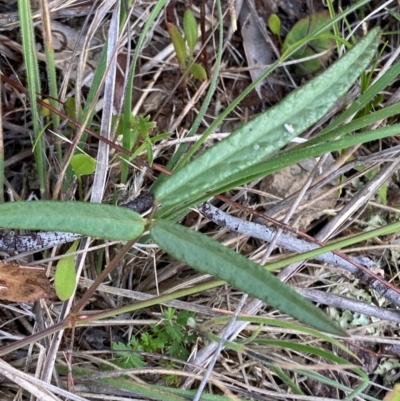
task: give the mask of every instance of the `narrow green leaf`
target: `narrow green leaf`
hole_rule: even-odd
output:
[[[134,82],[137,62],[143,53],[142,49],[149,36],[149,34],[154,28],[154,22],[164,9],[164,7],[168,0],[158,0],[154,5],[146,19],[146,23],[140,30],[140,35],[136,42],[135,48],[130,65],[127,80],[125,87],[125,96],[123,116],[123,145],[125,148],[125,142],[130,143],[130,139],[126,140],[125,135],[129,136],[131,132],[129,125],[132,117],[132,111],[135,107],[133,100],[134,86]],[[121,169],[121,182],[125,184],[128,174],[128,164],[124,162]],[[132,142],[136,143],[136,139]]]
[[[220,71],[222,62],[222,58],[224,50],[224,31],[223,16],[221,2],[217,0],[216,4],[216,8],[218,20],[218,28],[216,27],[218,35],[216,35],[217,43],[217,53],[214,61],[213,72],[211,75],[208,89],[200,108],[195,118],[187,135],[187,137],[191,137],[197,132],[200,125],[203,121],[205,115],[209,109],[209,106],[213,97],[217,90],[217,85],[220,78]],[[191,159],[191,151],[197,151],[193,146],[190,152],[186,152],[189,144],[183,142],[169,160],[167,167],[171,172],[188,163],[186,162]],[[200,145],[205,142],[207,138],[213,131],[206,131],[195,145]],[[166,175],[161,174],[153,186],[153,188],[165,181]],[[216,120],[222,121],[223,119],[216,118]]]
[[[197,22],[192,11],[188,9],[184,11],[183,24],[186,42],[190,51],[190,57],[192,57],[197,42],[198,36],[198,29]]]
[[[0,205],[0,227],[18,229],[46,230],[67,232],[71,232],[89,236],[115,240],[131,240],[141,235],[144,230],[144,221],[140,215],[126,208],[104,204],[98,204],[79,202],[37,201],[30,202],[10,202]]]
[[[288,375],[280,368],[276,366],[269,366],[269,368],[281,381],[287,385],[293,394],[298,395],[305,395],[304,393],[301,389],[300,384],[296,384],[298,383],[297,377],[296,376],[296,380],[292,380],[292,378]]]
[[[201,81],[203,81],[207,80],[207,73],[205,69],[201,65],[197,63],[193,63],[191,67],[190,68],[190,73],[197,79]]]
[[[75,262],[76,256],[72,255],[59,260],[56,270],[54,278],[54,284],[57,295],[61,301],[65,301],[69,299],[72,295],[75,289],[76,285],[76,279]],[[79,241],[75,241],[67,251],[66,254],[67,255],[76,251]]]
[[[359,75],[366,67],[374,54],[380,39],[381,31],[375,28],[343,57],[337,61],[327,70],[299,89],[291,93],[281,103],[258,116],[223,140],[215,145],[189,164],[164,181],[155,191],[156,197],[163,207],[157,215],[162,215],[183,202],[190,204],[190,200],[211,190],[215,190],[236,174],[265,159],[268,155],[282,147],[322,117],[351,86]]]
[[[83,110],[81,113],[80,107],[76,107],[78,98],[78,96],[74,98],[75,107],[75,115],[77,120],[82,123],[84,123],[89,127],[91,126],[93,117],[94,116],[93,105],[97,100],[98,94],[102,87],[104,78],[108,67],[107,62],[107,42],[103,48],[102,48],[99,59],[96,63],[96,67],[92,82],[89,89],[89,92],[86,97],[86,101],[83,108]],[[78,116],[76,113],[80,113]],[[83,139],[81,137],[81,142]]]
[[[64,105],[65,113],[70,118],[68,119],[77,121],[79,117],[76,113],[76,105],[75,98],[73,97],[68,97],[65,102]],[[72,129],[75,130],[75,125],[68,121],[67,126]],[[81,115],[83,111],[80,107],[80,112],[79,114]]]
[[[146,399],[150,400],[159,401],[186,401],[193,398],[194,393],[191,394],[191,397],[186,394],[190,391],[187,390],[181,395],[176,391],[179,390],[158,385],[150,385],[147,383],[136,383],[131,380],[108,378],[100,378],[99,381],[104,384],[108,387],[115,388],[119,391],[122,389],[126,391],[130,391],[133,397],[134,394],[136,398],[138,394],[139,395]],[[227,397],[225,400],[221,397],[221,401],[228,401]],[[208,399],[202,396],[202,399]],[[216,399],[211,399],[213,401]],[[219,401],[219,399],[215,400]]]
[[[152,166],[154,159],[153,151],[153,147],[151,141],[146,141],[147,155],[147,160],[149,164],[149,166]]]
[[[214,275],[226,281],[235,287],[294,317],[300,321],[319,330],[341,336],[348,335],[333,322],[319,309],[259,265],[208,237],[183,226],[174,223],[168,220],[156,220],[150,232],[152,238],[162,249],[176,258],[202,272]]]
[[[316,330],[297,324],[293,322],[280,319],[279,317],[275,318],[270,318],[263,316],[239,316],[237,320],[249,323],[254,323],[257,325],[269,325],[274,327],[281,328],[287,330],[298,331],[315,337],[334,346],[339,348],[347,354],[354,358],[358,357],[346,347],[341,341],[331,337]],[[207,331],[208,327],[212,327],[219,324],[228,323],[231,318],[227,316],[216,317],[206,322],[201,325],[201,330]]]
[[[50,11],[45,7],[41,7],[43,28],[42,30],[43,34],[43,40],[46,58],[46,67],[49,85],[50,103],[55,109],[59,110],[61,105],[57,99],[59,94],[57,82],[58,82],[57,77],[55,55],[53,43],[53,36],[51,28]],[[61,164],[63,160],[63,150],[60,142],[56,140],[55,149],[57,160]],[[51,114],[53,129],[58,131],[60,124],[60,116],[56,113],[52,112]]]
[[[45,153],[46,155],[44,138],[41,134],[43,127],[43,120],[40,115],[39,108],[36,98],[42,92],[41,88],[38,61],[36,49],[36,45],[31,5],[30,0],[18,0],[18,9],[20,21],[21,34],[26,75],[28,84],[29,97],[32,116],[34,136],[32,143],[34,147],[34,153],[39,179],[40,190],[42,197],[45,197],[46,190]]]
[[[182,35],[178,29],[174,24],[167,22],[167,29],[174,47],[177,58],[180,65],[183,70],[187,69],[186,68],[186,47],[184,39]]]
[[[96,159],[86,154],[76,154],[72,157],[70,162],[71,166],[73,169],[76,176],[87,175],[93,174],[95,170],[96,166]]]

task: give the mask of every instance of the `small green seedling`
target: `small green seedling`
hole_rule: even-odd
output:
[[[204,82],[207,78],[207,74],[204,68],[199,64],[193,62],[194,58],[194,52],[198,37],[198,27],[197,22],[191,10],[187,9],[184,14],[183,23],[184,37],[179,30],[174,24],[167,22],[167,29],[174,47],[178,62],[184,74],[188,72],[197,79]]]
[[[133,336],[127,345],[120,342],[113,342],[112,347],[117,357],[114,361],[117,365],[126,369],[145,366],[145,363],[140,354],[131,351],[142,352],[161,352],[178,359],[185,360],[189,357],[188,347],[196,342],[197,335],[192,333],[187,329],[188,321],[195,319],[195,314],[187,311],[183,311],[176,315],[176,311],[170,307],[164,311],[162,321],[156,325],[151,325],[150,331],[142,333],[139,338]]]
[[[268,27],[273,34],[278,37],[280,44],[281,42],[281,21],[278,15],[276,14],[271,14],[267,22]]]
[[[88,175],[93,174],[96,168],[96,160],[92,157],[86,154],[81,153],[73,155],[71,159],[70,164],[78,180],[78,184],[79,198],[83,199],[82,179],[81,178],[82,175]]]
[[[40,105],[39,111],[40,115],[44,117],[50,117],[51,115],[51,110],[49,108],[45,107],[42,105],[41,107]],[[50,105],[50,99],[43,99],[43,102]]]
[[[334,40],[329,37],[330,29],[328,28],[321,34],[317,35],[315,39],[308,41],[298,50],[292,55],[292,59],[300,59],[312,56],[319,53],[323,53],[321,56],[302,62],[294,68],[297,74],[307,74],[316,72],[324,65],[330,56],[334,45]],[[292,28],[285,38],[282,48],[282,54],[289,49],[289,47],[313,35],[313,33],[330,21],[330,15],[326,12],[320,12],[299,20]]]
[[[153,162],[153,148],[154,144],[167,138],[173,134],[169,132],[153,135],[152,131],[156,128],[157,124],[153,121],[152,122],[150,114],[144,117],[131,115],[127,131],[124,131],[124,116],[121,116],[116,133],[116,136],[122,136],[123,147],[131,152],[133,152],[131,156],[124,154],[120,154],[121,159],[123,160],[121,171],[121,181],[125,183],[129,169],[129,162],[133,160],[143,152],[147,150],[147,161],[150,166]],[[136,150],[134,144],[138,144]]]
[[[141,153],[145,150],[147,150],[147,160],[150,166],[152,165],[153,161],[153,149],[154,143],[160,141],[169,137],[172,133],[163,133],[155,136],[151,136],[152,130],[156,127],[156,123],[150,120],[151,116],[149,115],[145,117],[141,116],[135,116],[130,128],[134,131],[133,134],[136,138],[140,136],[142,138],[143,142],[135,151],[129,159],[133,160]]]

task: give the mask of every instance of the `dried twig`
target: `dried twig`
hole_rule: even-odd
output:
[[[205,203],[199,207],[199,211],[210,220],[221,226],[226,227],[234,231],[270,242],[275,234],[276,231],[266,226],[251,222],[244,221],[238,218],[231,216],[208,203]],[[367,282],[373,289],[396,305],[400,306],[399,294],[388,288],[376,279],[371,281],[371,277],[363,272],[356,266],[340,257],[332,252],[327,253],[316,256],[315,259],[323,262],[329,264],[334,267],[339,267],[353,274],[362,282]],[[287,234],[282,234],[277,242],[277,245],[289,251],[299,253],[303,253],[319,247],[318,245],[299,239]],[[356,262],[367,267],[369,269],[376,267],[375,262],[368,258],[364,257],[352,257]]]

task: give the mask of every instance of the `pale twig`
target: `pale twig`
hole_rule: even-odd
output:
[[[359,300],[335,294],[325,291],[317,290],[306,288],[294,287],[298,292],[310,300],[314,302],[345,310],[379,318],[380,319],[396,323],[400,323],[400,311],[392,309],[384,309]]]
[[[199,207],[199,211],[209,219],[219,225],[240,233],[270,242],[275,234],[276,231],[266,226],[242,220],[225,213],[208,203],[205,203]],[[361,271],[353,264],[343,259],[332,252],[328,252],[323,254],[315,256],[314,259],[346,270],[355,275],[362,281],[368,282],[370,286],[380,294],[398,306],[400,306],[400,302],[398,293],[376,280],[371,281],[371,277]],[[282,234],[277,242],[277,245],[289,251],[298,253],[302,253],[319,248],[319,245],[299,239],[287,234]],[[376,267],[375,262],[368,258],[354,256],[353,258],[356,262],[365,266],[370,269]]]
[[[291,206],[282,223],[288,224],[291,218],[295,212],[299,204],[305,195],[309,187],[311,186],[315,176],[320,168],[323,166],[329,154],[328,153],[323,156],[325,157],[320,158],[310,174],[308,178],[301,189],[298,193]],[[267,261],[272,252],[279,237],[282,233],[283,229],[279,227],[276,233],[263,257],[261,261],[261,265],[264,265]]]

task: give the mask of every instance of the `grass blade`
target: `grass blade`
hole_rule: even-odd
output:
[[[142,29],[140,36],[136,44],[132,62],[129,71],[125,94],[125,99],[123,117],[123,128],[122,132],[124,133],[123,143],[124,145],[136,142],[137,136],[134,138],[124,137],[131,135],[132,131],[130,125],[132,115],[133,101],[133,92],[135,72],[138,61],[141,54],[142,48],[145,42],[146,38],[154,23],[154,22],[163,9],[164,5],[168,2],[166,0],[157,1],[148,18],[146,23]],[[125,182],[127,178],[128,168],[127,162],[123,160],[121,175],[121,182]]]
[[[33,127],[35,135],[34,153],[38,172],[41,197],[45,198],[46,193],[45,176],[45,146],[44,139],[42,135],[42,127],[43,129],[42,119],[39,113],[36,97],[41,93],[38,63],[36,52],[36,43],[34,38],[33,21],[31,8],[31,4],[29,0],[18,0],[18,7],[20,19],[21,33],[24,59],[26,68],[29,95],[31,107]]]

